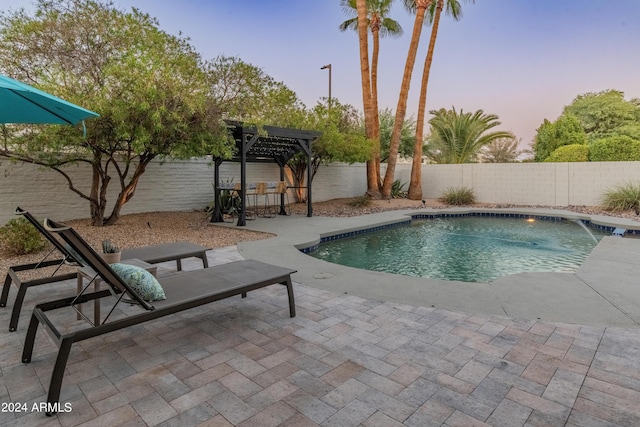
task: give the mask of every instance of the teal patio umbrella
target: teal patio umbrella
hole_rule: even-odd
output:
[[[0,74],[0,123],[58,124],[68,124],[75,125],[87,118],[100,116],[97,113],[90,111],[21,82]]]

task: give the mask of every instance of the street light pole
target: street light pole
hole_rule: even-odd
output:
[[[332,76],[332,68],[331,64],[328,64],[323,66],[322,65],[321,69],[328,69],[329,71],[329,83],[328,102],[328,107],[331,108],[331,88],[332,84],[331,80]]]

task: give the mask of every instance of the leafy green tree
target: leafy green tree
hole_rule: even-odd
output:
[[[92,223],[97,226],[114,224],[119,217],[121,208],[134,196],[140,178],[153,158],[184,158],[209,154],[224,156],[230,155],[231,145],[221,124],[218,106],[208,96],[210,92],[200,57],[185,38],[172,36],[160,30],[156,20],[136,9],[126,12],[116,9],[111,2],[95,0],[38,0],[34,15],[22,10],[0,12],[0,66],[3,72],[98,113],[101,117],[86,121],[86,137],[76,128],[61,126],[26,127],[0,149],[1,156],[50,168],[64,176],[70,190],[89,202]],[[91,183],[74,183],[64,166],[79,163],[89,165],[93,171]],[[119,187],[119,193],[107,217],[107,191],[113,179]]]
[[[459,113],[454,109],[448,110],[444,109],[429,111],[433,116],[429,122],[431,126],[431,134],[429,141],[427,156],[432,160],[438,163],[467,163],[476,161],[479,150],[492,142],[501,138],[514,138],[510,132],[502,131],[489,131],[500,124],[496,115],[492,114],[485,114],[483,110],[478,110],[474,113],[464,113],[461,109]]]
[[[590,161],[640,161],[640,141],[624,135],[620,135],[618,136],[611,136],[599,139],[593,142],[590,146]]]
[[[633,160],[637,159],[635,152],[636,143],[640,143],[640,99],[625,101],[623,92],[615,90],[606,90],[599,92],[589,92],[576,97],[571,104],[565,107],[562,115],[554,122],[545,121],[538,129],[533,149],[536,161],[544,161],[557,149],[565,145],[582,144],[589,144],[589,152],[590,160],[595,161]],[[563,151],[563,156],[567,155],[568,151]],[[554,159],[559,155],[555,154]]]
[[[354,107],[348,104],[341,104],[338,99],[333,99],[331,109],[320,102],[308,112],[305,128],[321,131],[323,135],[313,144],[314,156],[318,157],[321,163],[339,162],[352,163],[365,161],[371,153],[372,147],[371,142],[362,131],[360,114]]]
[[[533,147],[535,161],[544,161],[558,148],[564,145],[583,144],[587,144],[587,136],[577,118],[570,114],[566,114],[559,117],[555,122],[551,122],[545,119],[543,123],[537,130]]]
[[[386,162],[388,158],[392,132],[394,123],[394,114],[390,109],[386,108],[379,113],[380,127],[380,154],[382,162]],[[401,136],[401,142],[398,151],[399,155],[403,157],[408,158],[412,156],[413,152],[415,136],[416,121],[412,116],[404,120]]]
[[[370,95],[370,106],[365,106],[365,110],[370,109],[371,113],[371,120],[365,123],[365,130],[373,143],[373,158],[367,162],[368,193],[375,194],[379,193],[380,164],[379,145],[379,139],[380,133],[378,111],[379,113],[377,84],[379,49],[379,37],[394,36],[401,36],[403,31],[399,23],[388,16],[394,0],[366,0],[366,12],[360,12],[366,16],[367,22],[372,35],[373,45],[371,64],[370,84],[371,88]],[[341,4],[345,13],[352,17],[340,24],[339,28],[342,32],[350,29],[358,31],[358,6],[356,0],[341,0]]]
[[[287,164],[291,170],[296,187],[304,187],[307,166],[312,168],[311,174],[313,179],[322,164],[339,161],[347,163],[364,162],[370,158],[373,149],[371,140],[366,137],[361,126],[361,118],[357,110],[349,104],[341,104],[338,99],[333,98],[331,108],[320,102],[312,109],[307,112],[304,120],[295,127],[316,130],[322,132],[322,136],[313,143],[311,165],[307,165],[307,156],[301,153],[289,160]],[[303,195],[301,191],[297,195],[298,201],[303,201]]]
[[[360,124],[360,115],[352,106],[341,104],[338,99],[332,99],[331,106],[319,103],[313,109],[307,109],[292,91],[284,83],[276,81],[258,67],[247,63],[236,57],[219,56],[212,61],[207,62],[205,67],[213,98],[225,117],[258,125],[266,124],[276,126],[318,130],[324,134],[314,143],[311,164],[313,178],[321,164],[337,161],[352,163],[358,161],[366,161],[371,152],[371,141],[366,138]],[[297,187],[303,187],[306,176],[307,156],[302,154],[293,157],[287,164],[291,170],[294,182]],[[300,202],[304,196],[301,188],[296,196]]]
[[[518,147],[519,142],[514,136],[509,138],[500,138],[493,141],[482,148],[479,153],[481,161],[484,163],[502,163],[515,162],[520,155],[523,154],[523,150],[519,150]]]
[[[217,56],[214,60],[208,61],[204,65],[211,90],[211,95],[220,112],[227,118],[250,123],[280,126],[288,126],[297,122],[305,107],[294,92],[283,83],[277,81],[266,73],[260,68],[247,63],[236,57]]]
[[[607,90],[599,92],[590,92],[577,96],[570,105],[565,107],[563,115],[571,115],[577,118],[585,132],[592,141],[601,137],[618,134],[618,129],[622,127],[640,125],[640,107],[629,101],[625,101],[623,92],[615,90]]]
[[[571,144],[569,145],[564,145],[558,148],[551,153],[544,161],[547,162],[584,162],[588,161],[589,155],[589,146],[582,144]]]
[[[616,128],[614,136],[618,135],[619,136],[627,136],[635,140],[640,141],[640,119],[635,123],[630,123],[622,125]]]

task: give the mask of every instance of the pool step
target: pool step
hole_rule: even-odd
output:
[[[620,228],[615,228],[613,232],[612,231],[612,236],[621,237],[623,237],[626,232],[626,229]]]

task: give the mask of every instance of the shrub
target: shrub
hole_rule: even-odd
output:
[[[366,193],[365,195],[358,197],[355,198],[348,202],[348,205],[352,207],[365,207],[370,205],[371,203],[371,199]]]
[[[638,214],[640,210],[640,184],[627,183],[622,185],[617,186],[613,189],[605,192],[602,198],[602,207],[606,210],[618,212],[633,210]]]
[[[458,188],[450,188],[445,191],[440,200],[445,203],[451,205],[459,206],[464,205],[469,205],[475,203],[475,196],[473,191],[474,190],[466,187],[462,187]]]
[[[637,140],[628,136],[621,135],[619,136],[612,136],[596,140],[590,145],[590,161],[636,161],[640,160],[640,141]]]
[[[589,158],[589,146],[581,144],[572,144],[568,145],[562,146],[552,152],[550,156],[545,159],[545,162],[587,162]]]
[[[407,194],[407,192],[403,190],[406,183],[401,183],[401,181],[399,180],[395,180],[392,184],[391,193],[391,197],[394,198],[406,198]]]
[[[46,242],[36,228],[24,218],[14,218],[7,222],[4,226],[0,228],[0,245],[5,253],[12,255],[22,255],[37,252],[41,250],[46,246]]]

